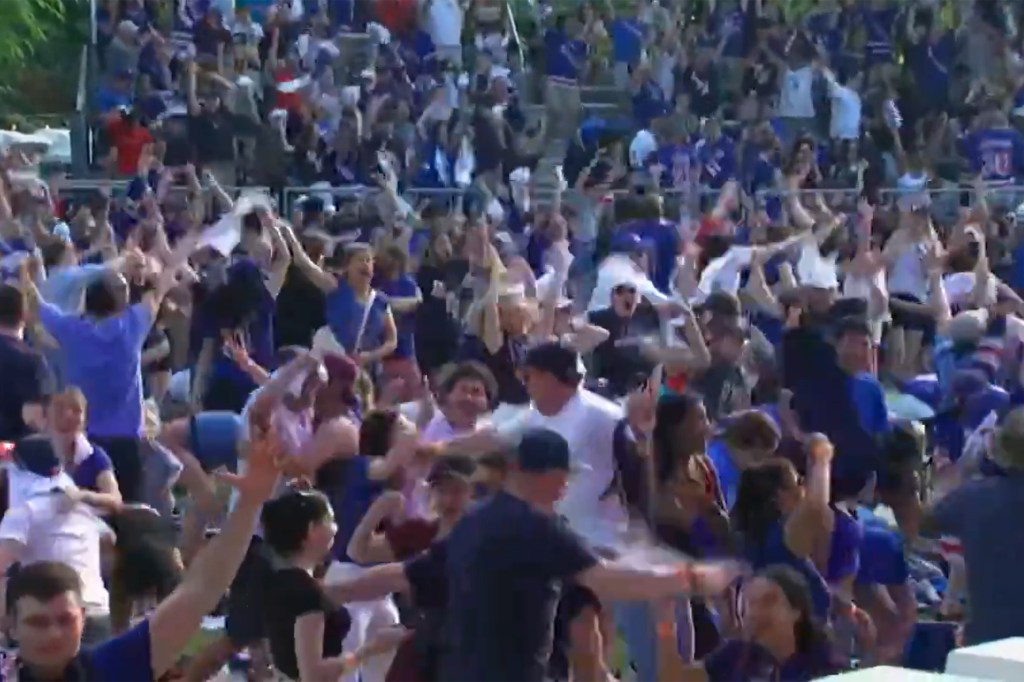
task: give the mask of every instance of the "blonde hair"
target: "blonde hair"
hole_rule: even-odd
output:
[[[76,386],[70,386],[59,392],[52,395],[50,400],[51,404],[55,402],[70,402],[76,404],[85,413],[88,403],[84,393]]]

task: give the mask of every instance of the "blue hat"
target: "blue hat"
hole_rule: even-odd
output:
[[[524,435],[517,448],[517,459],[520,470],[535,473],[542,473],[553,470],[570,471],[570,456],[568,443],[562,436],[555,432],[547,429],[537,429],[529,431]]]
[[[610,251],[618,253],[634,253],[644,250],[644,245],[643,241],[639,236],[634,233],[626,231],[619,231],[613,237],[610,246]]]

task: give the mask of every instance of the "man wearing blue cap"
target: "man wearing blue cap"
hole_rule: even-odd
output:
[[[543,428],[526,430],[519,442],[505,490],[496,493],[490,500],[469,512],[443,541],[407,563],[375,567],[353,581],[331,588],[333,598],[362,599],[393,591],[409,592],[417,599],[446,594],[447,640],[439,678],[454,681],[509,680],[538,681],[546,679],[553,643],[553,626],[565,583],[572,582],[607,600],[654,600],[696,593],[713,594],[725,588],[737,576],[734,566],[691,563],[675,566],[628,566],[600,559],[556,512],[556,507],[571,488],[571,480],[582,473],[570,451],[570,443],[556,432]]]
[[[533,346],[528,352],[523,363],[526,387],[531,399],[530,409],[517,418],[451,441],[445,445],[446,451],[477,456],[519,444],[531,429],[549,429],[565,440],[574,475],[563,483],[566,495],[551,502],[574,531],[593,548],[612,548],[620,545],[629,526],[624,495],[620,494],[622,479],[618,466],[622,453],[616,453],[616,434],[626,416],[621,407],[581,387],[582,365],[576,352],[555,341]],[[638,679],[653,680],[656,676],[653,655],[643,655],[649,648],[649,615],[643,605],[622,604],[616,613],[633,658],[641,657]]]

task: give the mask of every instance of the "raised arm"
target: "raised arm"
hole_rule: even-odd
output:
[[[236,574],[251,540],[263,503],[270,497],[280,478],[280,446],[273,434],[261,434],[248,444],[248,466],[245,476],[224,475],[239,491],[239,500],[220,533],[196,556],[182,582],[156,609],[149,618],[151,664],[153,677],[159,678],[174,666],[182,652],[199,628],[204,617],[214,609]]]
[[[290,248],[292,261],[310,280],[317,288],[326,293],[332,293],[337,287],[337,281],[334,276],[326,272],[310,258],[298,240],[290,226],[284,223],[278,223],[282,236]]]

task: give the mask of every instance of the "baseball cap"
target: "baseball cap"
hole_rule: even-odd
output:
[[[41,477],[50,478],[57,476],[62,470],[62,463],[49,438],[41,435],[32,435],[21,439],[16,443],[13,453],[14,460],[23,470]]]
[[[613,236],[610,247],[611,252],[620,253],[635,253],[643,250],[643,242],[639,236],[631,232],[624,231],[620,231]]]
[[[559,381],[566,384],[578,384],[583,378],[584,370],[580,356],[576,351],[557,341],[549,341],[538,344],[527,351],[524,361],[524,367],[530,368],[551,374]]]
[[[526,432],[517,447],[516,453],[519,470],[534,473],[543,473],[553,470],[570,471],[570,456],[568,444],[564,437],[553,431],[546,429],[536,429]]]

